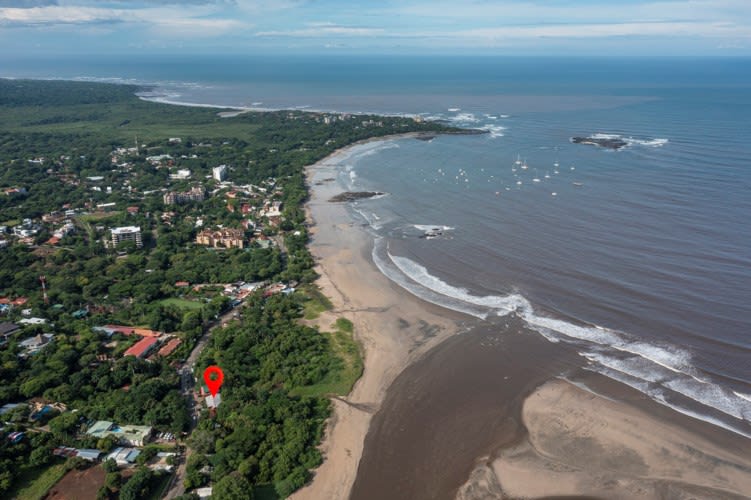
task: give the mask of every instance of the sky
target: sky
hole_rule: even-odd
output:
[[[281,54],[286,53],[407,54],[577,55],[602,55],[751,56],[751,0],[425,0],[381,0],[375,3],[358,0],[111,0],[0,0],[0,52],[20,57],[37,55],[150,53],[171,54]]]

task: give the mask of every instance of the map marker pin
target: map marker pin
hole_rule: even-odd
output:
[[[213,398],[216,396],[223,382],[224,376],[223,371],[217,366],[213,365],[206,368],[203,375],[204,380]]]

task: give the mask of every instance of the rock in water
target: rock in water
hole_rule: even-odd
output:
[[[570,142],[577,144],[587,144],[599,146],[605,148],[616,150],[620,149],[628,145],[628,142],[620,138],[609,138],[587,137],[573,137]]]

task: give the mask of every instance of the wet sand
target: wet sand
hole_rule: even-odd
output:
[[[366,229],[353,222],[344,205],[326,201],[343,190],[333,181],[338,163],[348,154],[344,150],[308,169],[309,186],[313,186],[309,214],[314,223],[312,251],[318,262],[319,285],[334,304],[334,311],[323,314],[317,323],[325,329],[339,316],[351,319],[365,354],[365,373],[347,398],[336,399],[322,448],[324,460],[311,483],[292,497],[307,499],[460,499],[581,497],[602,498],[741,498],[751,490],[751,440],[687,417],[651,401],[627,387],[581,369],[584,359],[564,343],[553,344],[523,326],[520,320],[509,316],[492,323],[478,321],[421,301],[391,282],[371,262],[372,240]],[[595,395],[559,378],[585,382],[607,397]]]
[[[424,302],[395,285],[378,271],[371,261],[372,240],[364,228],[353,222],[344,204],[330,203],[329,199],[342,191],[336,182],[328,180],[336,177],[337,163],[346,157],[351,148],[344,149],[308,168],[308,183],[312,188],[311,199],[307,206],[312,238],[311,250],[317,262],[316,270],[320,276],[317,284],[334,305],[334,309],[321,315],[315,323],[325,330],[339,317],[345,317],[353,321],[355,336],[364,351],[364,373],[348,397],[333,399],[334,412],[327,425],[326,434],[321,449],[325,461],[314,473],[313,481],[291,497],[297,499],[347,499],[355,476],[372,415],[378,411],[388,386],[405,367],[431,348],[460,330],[465,317]]]

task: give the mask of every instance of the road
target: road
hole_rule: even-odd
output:
[[[210,324],[178,371],[181,379],[181,391],[186,400],[188,412],[191,417],[188,433],[189,436],[197,424],[200,411],[200,401],[193,390],[195,385],[193,373],[197,362],[203,350],[209,342],[211,331],[232,319],[242,304],[221,315]],[[164,497],[166,499],[173,499],[185,493],[184,484],[186,474],[187,460],[193,452],[185,441],[186,451],[171,481],[169,488]]]

